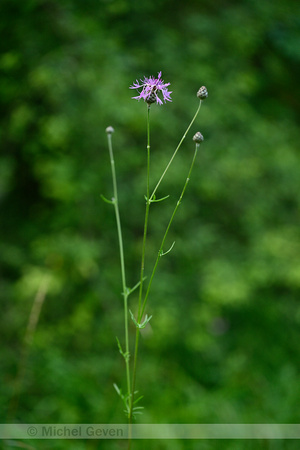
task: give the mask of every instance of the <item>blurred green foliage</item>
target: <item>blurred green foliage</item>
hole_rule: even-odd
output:
[[[138,278],[144,208],[146,150],[145,143],[146,106],[133,100],[128,87],[135,79],[163,72],[164,81],[171,81],[173,103],[151,109],[153,187],[199,104],[195,94],[201,85],[207,85],[209,96],[157,195],[171,195],[168,201],[152,205],[151,211],[146,272],[150,273],[170,213],[183,185],[194,149],[191,137],[199,129],[205,137],[188,189],[169,237],[169,243],[176,241],[173,251],[161,261],[147,310],[154,316],[142,339],[137,388],[144,396],[143,423],[299,423],[300,253],[299,205],[300,179],[299,127],[300,7],[296,1],[190,1],[86,0],[2,0],[0,7],[1,18],[0,91],[1,113],[0,198],[2,211],[0,252],[1,266],[1,336],[2,346],[0,391],[2,422],[47,423],[123,423],[122,404],[113,389],[113,383],[123,386],[125,378],[122,358],[118,352],[115,336],[123,340],[123,311],[118,250],[113,209],[101,200],[100,194],[110,197],[112,191],[105,128],[110,124],[117,130],[113,136],[129,284],[134,285]],[[135,448],[179,449],[218,448],[286,448],[284,442],[220,442],[135,442]],[[124,443],[91,441],[31,441],[33,448],[124,448]],[[32,329],[32,341],[26,341],[32,306],[43,283],[46,287],[38,321]],[[135,310],[136,298],[132,297],[130,308]],[[299,448],[292,440],[288,448]]]

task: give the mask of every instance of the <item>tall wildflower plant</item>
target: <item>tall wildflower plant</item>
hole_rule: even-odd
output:
[[[144,227],[141,254],[140,272],[137,284],[130,289],[127,285],[126,280],[125,261],[119,205],[116,173],[112,142],[112,136],[114,129],[110,126],[106,129],[111,167],[113,188],[113,196],[111,200],[101,196],[105,201],[113,206],[115,213],[119,246],[122,286],[122,293],[124,305],[124,335],[123,344],[117,337],[117,345],[125,363],[126,371],[126,387],[124,392],[115,384],[116,391],[123,401],[126,415],[130,425],[136,415],[141,413],[142,407],[140,403],[142,396],[137,395],[136,385],[137,365],[139,350],[140,331],[147,326],[152,317],[147,315],[146,308],[152,284],[160,259],[172,250],[174,243],[168,250],[164,250],[165,243],[171,226],[189,183],[199,147],[203,140],[202,134],[198,131],[193,138],[195,148],[183,187],[164,232],[154,265],[150,274],[146,278],[145,273],[146,245],[151,203],[165,201],[170,195],[160,198],[156,198],[156,193],[169,168],[200,111],[202,101],[209,96],[206,87],[202,86],[196,94],[200,101],[195,114],[174,151],[169,161],[152,191],[151,189],[150,164],[150,113],[152,104],[162,105],[167,102],[171,102],[172,91],[169,90],[170,83],[165,83],[162,79],[162,75],[160,71],[157,78],[152,76],[146,77],[140,81],[136,80],[130,88],[138,91],[138,95],[131,98],[145,102],[147,115],[147,140],[146,183]],[[128,303],[129,296],[135,292],[138,293],[138,300],[137,315],[133,314]],[[130,319],[135,327],[135,334],[132,353],[130,348],[129,323]]]

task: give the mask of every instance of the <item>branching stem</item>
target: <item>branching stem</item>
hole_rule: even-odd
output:
[[[142,252],[140,282],[138,306],[138,324],[142,321],[143,316],[147,301],[151,286],[157,267],[160,257],[163,256],[163,247],[171,225],[181,201],[189,181],[190,175],[193,168],[199,144],[196,144],[196,148],[195,152],[186,182],[180,196],[172,215],[163,238],[161,244],[158,254],[151,276],[144,299],[142,304],[145,257],[146,243],[150,205],[155,199],[155,194],[158,188],[174,159],[186,136],[201,109],[201,99],[196,112],[193,118],[181,139],[159,180],[150,197],[150,125],[150,105],[148,105],[147,112],[147,183],[146,206],[144,228]],[[131,394],[130,399],[130,404],[129,423],[132,424],[133,414],[134,395],[135,389],[139,342],[140,332],[140,328],[136,326],[136,331],[134,357]],[[128,444],[128,450],[130,449],[131,443],[131,438]]]
[[[150,202],[154,197],[156,192],[159,186],[168,170],[174,159],[186,136],[194,122],[200,110],[202,101],[200,99],[199,105],[195,114],[187,129],[186,130],[181,139],[173,154],[166,167],[160,178],[153,191],[150,198]]]
[[[156,261],[155,262],[149,282],[140,313],[140,315],[138,318],[138,322],[142,319],[146,305],[151,286],[160,258],[170,251],[164,253],[163,250],[166,239],[172,223],[176,214],[190,179],[191,173],[193,169],[196,157],[200,144],[197,143],[192,161],[187,178],[186,179],[184,186],[180,195],[168,224],[159,249]],[[171,249],[173,247],[173,243],[172,245]]]

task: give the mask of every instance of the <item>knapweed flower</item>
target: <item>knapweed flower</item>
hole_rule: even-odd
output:
[[[142,89],[138,96],[133,97],[131,98],[139,100],[142,99],[149,104],[156,102],[157,104],[162,105],[163,103],[161,99],[158,95],[160,93],[162,94],[163,100],[166,104],[166,101],[172,101],[169,94],[173,93],[166,88],[171,84],[169,83],[165,83],[161,78],[162,73],[160,71],[158,74],[158,79],[151,76],[149,78],[145,77],[139,81],[137,80],[129,89]]]

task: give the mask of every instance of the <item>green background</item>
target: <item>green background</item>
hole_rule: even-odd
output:
[[[112,186],[105,127],[114,126],[113,142],[118,180],[128,283],[131,287],[138,281],[143,228],[146,169],[146,104],[130,99],[134,92],[128,89],[135,80],[161,72],[164,80],[171,83],[173,103],[151,107],[151,184],[153,188],[198,107],[197,90],[204,84],[210,93],[158,193],[171,196],[168,201],[151,205],[146,270],[149,276],[167,221],[180,193],[194,151],[193,134],[200,130],[204,137],[191,179],[166,245],[177,244],[160,263],[146,312],[154,315],[141,340],[137,387],[144,397],[142,423],[299,423],[300,302],[300,234],[299,223],[300,181],[299,134],[300,98],[300,6],[295,0],[189,1],[93,0],[2,0],[0,5],[1,23],[0,90],[1,114],[0,195],[1,206],[0,281],[1,310],[0,331],[2,345],[0,373],[1,421],[28,423],[124,423],[123,405],[113,389],[113,382],[125,389],[125,366],[116,344],[116,335],[123,343],[123,311],[117,238],[113,207],[101,201],[101,194],[111,198]],[[135,442],[134,449],[263,448],[299,448],[294,441],[237,441],[185,441]],[[84,449],[124,449],[124,441],[30,441],[31,448]],[[41,299],[41,311],[36,324],[29,320],[33,304]],[[129,308],[136,310],[137,298],[132,295]],[[4,448],[17,445],[7,441]],[[135,337],[132,323],[129,336]]]

